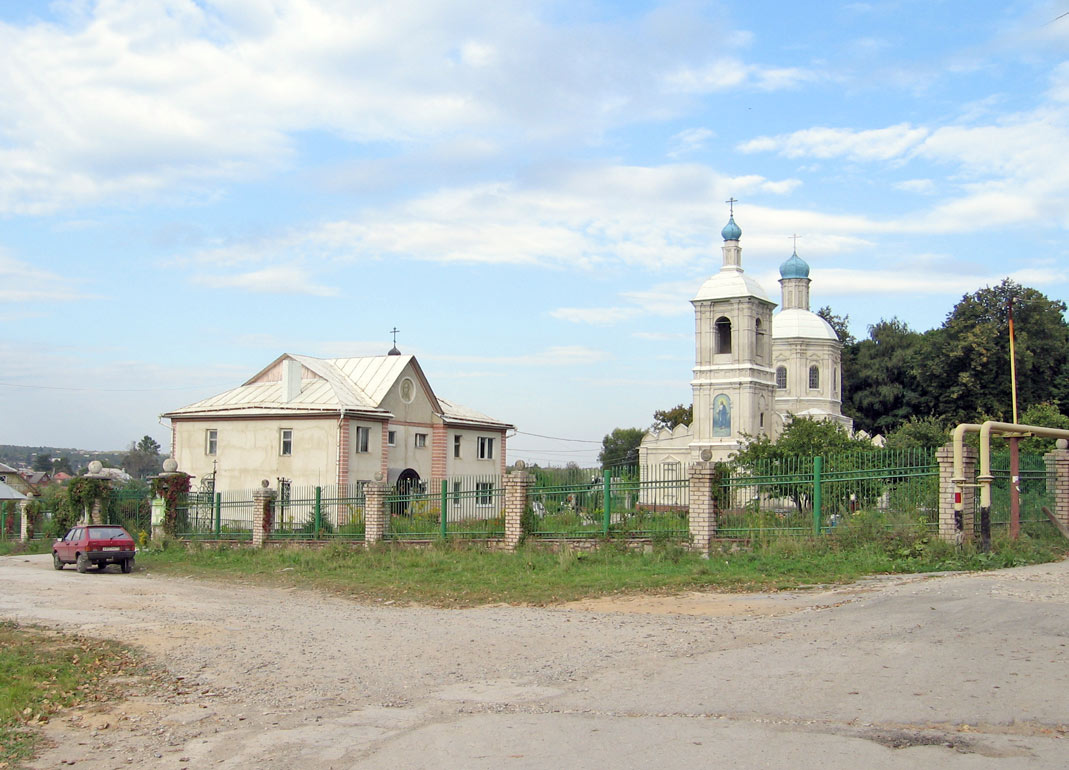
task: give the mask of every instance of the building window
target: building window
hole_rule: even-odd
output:
[[[489,460],[494,458],[494,439],[490,437],[478,437],[478,459],[483,460]]]
[[[787,385],[787,370],[785,366],[778,366],[775,375],[777,389],[786,389]]]
[[[460,434],[454,435],[453,448],[453,453],[454,458],[461,458],[461,444],[462,438]]]
[[[453,507],[460,507],[461,503],[461,498],[460,498],[462,481],[453,481],[452,490],[453,488]]]
[[[390,430],[387,433],[387,446],[396,446],[396,431]]]
[[[764,348],[764,331],[761,319],[755,319],[755,348],[754,353],[755,357],[759,358],[763,356]]]
[[[730,354],[732,351],[731,334],[731,323],[729,319],[725,317],[720,317],[715,323],[715,352],[718,354]]]
[[[356,434],[355,451],[359,453],[366,453],[369,451],[370,435],[370,428],[362,426],[358,426],[356,430]]]
[[[489,506],[492,504],[493,482],[476,482],[476,504],[479,506]]]
[[[839,387],[839,372],[838,368],[833,368],[833,395],[838,395]]]
[[[427,434],[423,433],[416,433],[414,436],[414,444],[415,448],[425,448],[427,443]]]
[[[820,385],[820,380],[819,367],[814,365],[809,368],[809,389],[819,389]]]
[[[217,454],[217,445],[218,433],[217,429],[208,429],[205,433],[205,453],[213,456]]]
[[[763,412],[759,414],[759,427],[764,427],[764,414]]]
[[[284,456],[288,456],[292,455],[292,429],[280,429],[280,455]]]

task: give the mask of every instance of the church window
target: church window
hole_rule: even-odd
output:
[[[777,389],[786,389],[787,385],[787,370],[785,366],[779,366],[776,370],[776,385]]]
[[[759,414],[759,427],[764,427],[764,414],[763,412]]]
[[[764,347],[763,343],[765,335],[761,319],[755,319],[755,347],[754,351],[755,357],[759,358],[763,355]]]
[[[819,389],[820,385],[820,380],[819,367],[814,365],[809,368],[809,389]]]
[[[837,395],[839,387],[839,372],[836,367],[833,371],[833,395]]]
[[[720,317],[715,324],[715,353],[720,354],[730,354],[732,351],[731,334],[731,323],[729,319],[725,317]]]

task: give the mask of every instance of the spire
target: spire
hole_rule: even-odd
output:
[[[810,281],[809,277],[810,269],[808,264],[797,255],[797,235],[793,235],[794,247],[792,254],[780,267],[780,280],[782,296],[781,305],[783,310],[796,309],[809,310],[809,289]]]
[[[725,241],[722,247],[723,257],[722,271],[731,269],[741,271],[741,249],[739,242],[741,235],[741,229],[735,222],[733,216],[733,204],[738,201],[732,197],[726,201],[729,205],[729,220],[720,233]]]

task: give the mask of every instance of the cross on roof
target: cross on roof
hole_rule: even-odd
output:
[[[393,336],[393,344],[396,348],[396,336],[399,331],[395,326],[394,328],[390,330],[390,332]]]
[[[729,216],[733,216],[733,204],[738,201],[731,196],[727,201],[724,201],[729,203]]]
[[[793,249],[795,253],[797,250],[797,240],[800,236],[797,234],[792,234],[792,236],[788,236],[793,239]]]

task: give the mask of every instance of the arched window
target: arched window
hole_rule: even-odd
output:
[[[754,354],[757,359],[763,356],[764,348],[764,331],[761,319],[755,319],[755,343]]]
[[[776,370],[775,377],[777,389],[786,389],[787,385],[787,370],[785,366],[779,366]]]
[[[818,366],[815,365],[810,367],[809,372],[809,389],[819,389],[820,385],[820,375]]]
[[[839,387],[839,372],[838,368],[833,368],[833,395],[838,395]]]
[[[725,317],[720,317],[715,323],[715,334],[716,338],[715,345],[715,352],[718,354],[729,354],[732,352],[731,335],[731,323],[729,319]]]

